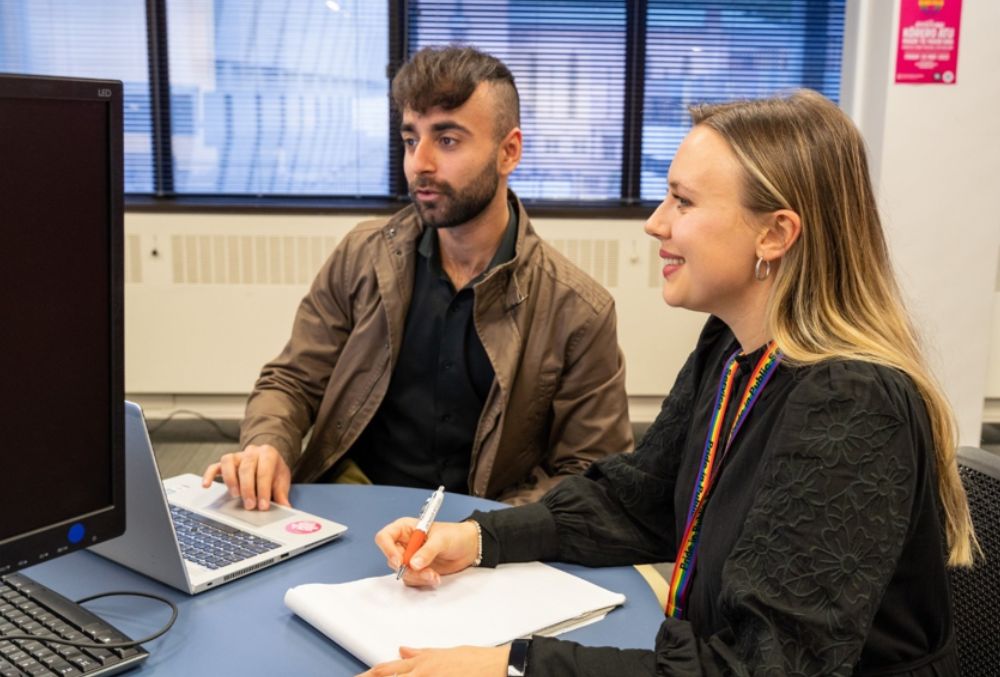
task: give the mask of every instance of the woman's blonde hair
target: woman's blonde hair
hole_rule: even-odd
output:
[[[768,327],[786,359],[802,365],[845,356],[896,368],[911,377],[925,404],[933,432],[939,493],[944,512],[950,565],[970,565],[978,549],[956,460],[956,432],[952,412],[945,396],[927,368],[895,279],[870,180],[863,139],[849,118],[834,104],[813,90],[802,90],[785,97],[693,107],[693,123],[713,129],[727,140],[745,171],[743,198],[745,207],[758,215],[788,208],[801,218],[801,233],[797,242],[786,252],[777,271],[768,304]]]

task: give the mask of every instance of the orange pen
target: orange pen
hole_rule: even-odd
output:
[[[428,498],[423,507],[417,524],[409,539],[403,557],[403,561],[397,572],[397,581],[401,578],[409,564],[411,557],[425,542],[429,531],[443,502],[445,487],[440,485],[437,490]]]

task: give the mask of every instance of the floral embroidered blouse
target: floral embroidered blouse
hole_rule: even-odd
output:
[[[536,637],[529,654],[528,675],[958,675],[952,637],[951,610],[931,432],[923,403],[910,379],[896,370],[848,359],[801,367],[781,363],[727,453],[705,509],[695,571],[683,620],[664,618],[652,651],[583,647],[567,641]],[[595,566],[673,560],[685,523],[718,383],[725,360],[740,346],[724,323],[711,317],[655,421],[635,452],[597,462],[585,477],[569,478],[534,505],[475,515],[484,530],[484,565],[536,559],[570,561]],[[739,393],[762,350],[739,358],[735,391]],[[724,431],[736,410],[730,406]]]

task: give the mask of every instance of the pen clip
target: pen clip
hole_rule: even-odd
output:
[[[444,487],[440,486],[425,502],[421,510],[416,528],[426,533],[432,525],[443,502],[444,494]]]
[[[431,504],[434,498],[434,493],[425,500],[425,501],[421,509],[418,519],[422,520],[427,514],[431,506]]]

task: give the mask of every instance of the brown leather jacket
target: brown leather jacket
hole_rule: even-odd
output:
[[[520,201],[515,258],[492,269],[475,287],[475,326],[496,374],[479,420],[471,451],[469,493],[517,504],[535,500],[566,475],[582,473],[596,458],[632,449],[633,440],[627,413],[623,356],[617,344],[615,305],[609,293],[537,236]],[[241,444],[270,444],[279,450],[293,469],[294,482],[313,482],[344,456],[373,417],[386,392],[398,354],[413,284],[416,249],[423,229],[411,205],[389,218],[362,222],[345,237],[321,269],[297,311],[290,340],[277,358],[265,365],[249,399],[241,431]],[[303,436],[312,426],[312,434],[301,454]]]

